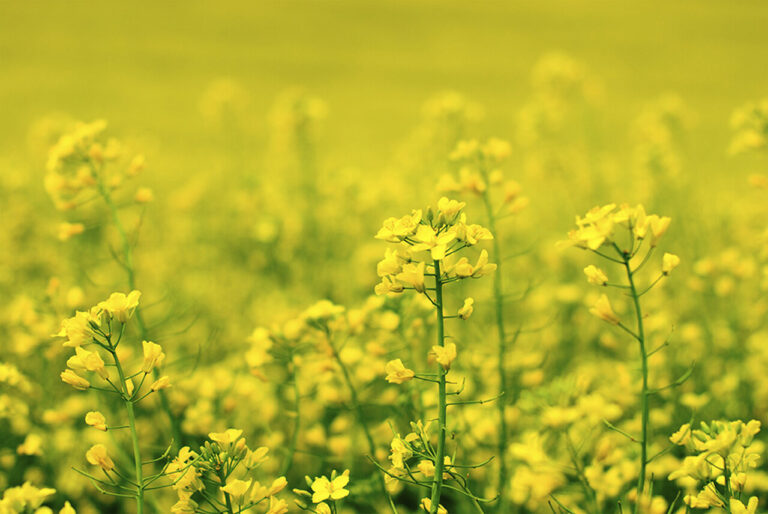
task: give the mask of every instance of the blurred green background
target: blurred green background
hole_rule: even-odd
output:
[[[31,121],[55,111],[82,119],[105,117],[117,131],[129,131],[162,146],[162,153],[147,147],[151,160],[166,170],[192,173],[213,164],[207,148],[211,139],[197,105],[201,94],[212,80],[222,76],[236,79],[249,89],[253,141],[267,131],[266,112],[279,91],[298,84],[329,103],[330,112],[324,136],[329,164],[376,168],[417,119],[422,102],[438,90],[455,89],[486,106],[485,130],[503,137],[512,135],[515,114],[530,90],[528,75],[535,62],[545,51],[560,50],[585,63],[591,73],[602,79],[605,133],[624,145],[627,123],[647,99],[668,91],[679,93],[698,116],[690,144],[694,146],[692,168],[716,172],[728,165],[722,142],[728,139],[728,117],[733,107],[764,94],[768,88],[768,46],[765,32],[768,21],[768,3],[761,1],[718,2],[705,0],[625,2],[603,1],[470,2],[448,1],[283,1],[269,2],[3,2],[0,8],[0,100],[3,122],[0,132],[0,152],[7,156],[21,150]]]

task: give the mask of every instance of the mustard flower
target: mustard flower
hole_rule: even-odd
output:
[[[288,511],[288,505],[286,501],[281,499],[277,499],[276,497],[272,496],[270,499],[269,509],[267,510],[265,514],[286,514]]]
[[[474,298],[469,297],[464,300],[463,306],[458,310],[458,314],[459,318],[463,320],[467,320],[472,314],[474,310]]]
[[[106,420],[105,416],[100,412],[96,411],[91,411],[86,414],[85,419],[86,424],[95,428],[102,431],[107,431],[107,427]]]
[[[61,380],[65,383],[79,390],[85,390],[90,387],[90,383],[87,379],[83,378],[78,375],[73,371],[68,369],[64,371],[60,374]]]
[[[389,361],[384,368],[387,374],[386,377],[387,382],[397,384],[401,384],[410,380],[415,376],[414,371],[405,367],[400,358]]]
[[[221,489],[224,493],[228,494],[237,500],[240,501],[246,493],[250,488],[253,480],[244,481],[239,479],[230,479],[226,485],[221,487]]]
[[[106,447],[102,444],[96,444],[89,449],[86,453],[86,459],[90,464],[101,467],[105,471],[109,471],[113,470],[115,466],[113,461],[108,455]]]
[[[620,321],[614,312],[607,296],[602,294],[592,308],[588,311],[595,316],[611,324],[618,325]]]
[[[243,430],[230,428],[223,432],[217,433],[210,433],[209,438],[213,441],[218,443],[222,446],[227,446],[236,442],[242,436]]]
[[[313,503],[319,503],[328,499],[334,500],[339,500],[349,495],[349,491],[345,488],[349,482],[349,470],[345,470],[342,474],[331,480],[324,476],[315,479],[311,485],[311,490],[313,491],[312,500]]]
[[[602,286],[606,285],[608,282],[608,278],[603,270],[593,265],[589,265],[583,270],[587,278],[589,283]]]
[[[150,389],[155,392],[172,387],[170,379],[168,376],[162,376],[156,380],[151,384]]]
[[[664,275],[667,275],[680,264],[680,258],[676,255],[669,253],[664,253],[662,261],[662,271]]]
[[[442,346],[436,345],[432,347],[432,352],[435,356],[435,360],[446,370],[450,369],[452,363],[457,356],[457,349],[455,343],[449,342]]]
[[[151,372],[154,368],[159,367],[165,359],[165,355],[162,350],[161,346],[153,342],[147,341],[142,341],[143,353],[144,357],[141,369],[142,372],[147,373]]]
[[[123,293],[112,293],[108,299],[98,304],[98,307],[109,314],[114,319],[122,323],[126,323],[131,316],[138,305],[141,292],[137,290],[133,290],[127,296]]]

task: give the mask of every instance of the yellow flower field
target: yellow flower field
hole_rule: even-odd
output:
[[[243,2],[7,2],[0,7],[0,397],[0,513],[344,514],[357,513],[754,514],[768,510],[768,262],[768,4],[755,0],[740,2],[512,2],[301,0]]]

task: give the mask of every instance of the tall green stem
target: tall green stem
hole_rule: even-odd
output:
[[[439,379],[438,388],[439,397],[438,410],[438,441],[435,468],[435,473],[431,493],[431,507],[430,514],[436,514],[438,510],[441,495],[445,455],[446,421],[447,408],[446,391],[446,372],[441,365],[438,364]],[[437,330],[437,341],[439,346],[444,346],[444,319],[442,289],[443,285],[441,279],[440,262],[434,259],[435,277],[436,312]]]
[[[121,384],[122,391],[127,413],[129,428],[131,436],[133,449],[137,490],[136,494],[137,506],[137,514],[143,514],[143,478],[142,461],[136,425],[134,407],[133,402],[126,383],[125,376],[122,367],[115,350],[112,350],[112,354]]]
[[[117,207],[114,202],[108,189],[104,185],[100,179],[98,182],[98,188],[101,195],[109,209],[116,229],[120,237],[123,254],[123,267],[126,273],[129,287],[132,290],[136,289],[135,278],[135,270],[133,262],[133,252],[125,229],[120,218]],[[158,392],[161,402],[161,406],[168,416],[173,438],[172,448],[177,451],[181,444],[181,430],[179,421],[173,413],[167,396],[165,390],[159,390]],[[142,314],[140,307],[137,306],[134,315],[139,331],[139,335],[142,340],[149,340],[148,333]],[[155,380],[160,378],[160,371],[155,367],[153,374]]]
[[[624,264],[630,287],[630,292],[633,300],[637,322],[637,338],[641,355],[642,371],[641,414],[641,438],[640,443],[641,447],[640,470],[637,488],[637,500],[635,504],[634,512],[637,512],[640,499],[645,487],[647,456],[648,428],[649,423],[648,384],[648,356],[646,352],[643,322],[643,317],[639,297],[634,280],[633,272],[630,265],[630,255],[624,254]]]
[[[376,452],[376,447],[369,429],[361,406],[359,402],[357,392],[347,367],[343,362],[337,350],[330,341],[330,334],[328,334],[329,342],[333,351],[334,357],[342,371],[345,382],[350,393],[351,400],[357,416],[359,424],[360,424],[366,437],[369,448],[369,452],[373,458]],[[386,488],[386,484],[384,477],[381,473],[377,473],[379,480],[382,492],[388,501],[390,509],[394,514],[397,514],[397,510],[391,497]]]
[[[504,299],[502,275],[502,259],[498,234],[496,227],[496,219],[489,193],[485,190],[483,197],[487,215],[489,229],[493,235],[493,260],[496,264],[497,268],[493,278],[493,288],[495,304],[495,315],[499,342],[498,353],[499,396],[497,402],[499,421],[499,437],[497,450],[499,463],[499,481],[498,488],[499,502],[497,506],[497,512],[506,512],[506,503],[505,492],[507,480],[507,469],[504,455],[507,445],[507,435],[508,431],[505,414],[508,390],[507,377],[505,362],[507,341],[504,320]]]
[[[295,411],[296,412],[293,432],[284,464],[281,471],[281,476],[286,476],[292,465],[298,441],[301,423],[300,408],[300,393],[296,368],[296,364],[291,361],[292,371],[291,377],[293,384]]]

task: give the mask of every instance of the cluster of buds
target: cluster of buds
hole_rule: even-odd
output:
[[[223,432],[209,434],[209,439],[195,452],[188,447],[183,447],[176,458],[165,466],[165,474],[174,479],[172,485],[178,496],[178,501],[170,508],[173,514],[208,512],[207,508],[199,505],[215,505],[217,511],[231,514],[250,511],[262,510],[268,514],[283,514],[287,512],[287,503],[275,496],[288,485],[284,476],[274,480],[268,485],[263,485],[253,477],[255,470],[268,460],[268,448],[262,446],[252,451],[247,445],[240,429],[228,429]]]
[[[57,207],[62,210],[72,209],[95,194],[88,193],[99,193],[99,188],[117,188],[126,178],[136,176],[144,167],[144,155],[135,155],[118,171],[113,169],[107,177],[105,168],[107,163],[114,163],[123,159],[126,153],[121,143],[116,138],[106,138],[105,133],[107,125],[103,119],[88,123],[77,123],[71,131],[63,134],[50,150],[46,166],[45,187]],[[146,197],[147,193],[143,191],[141,196]]]

